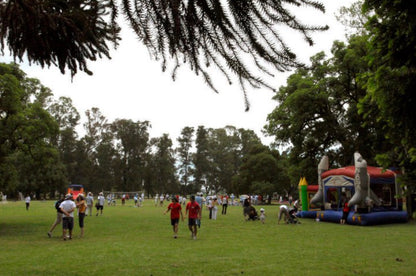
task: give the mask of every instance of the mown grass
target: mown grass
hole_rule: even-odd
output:
[[[124,206],[105,206],[103,216],[86,217],[84,238],[78,238],[79,228],[75,226],[74,239],[70,241],[61,240],[61,224],[56,228],[51,239],[46,234],[55,217],[55,211],[52,201],[32,201],[29,212],[25,210],[24,202],[16,202],[0,203],[0,275],[187,275],[389,275],[414,275],[416,267],[416,223],[386,225],[363,227],[320,222],[309,219],[303,219],[300,225],[277,224],[278,206],[265,206],[267,218],[266,223],[244,221],[241,207],[233,206],[228,208],[228,213],[224,216],[219,213],[216,221],[208,219],[208,213],[204,209],[202,224],[197,240],[192,240],[186,222],[180,222],[179,239],[173,239],[169,215],[163,215],[164,208],[154,206],[152,200],[147,200],[142,208],[132,208],[132,200]]]

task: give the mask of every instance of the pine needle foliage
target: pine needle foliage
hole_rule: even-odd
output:
[[[6,44],[15,58],[21,59],[26,52],[29,61],[45,65],[56,64],[63,73],[67,67],[73,76],[79,69],[88,73],[87,61],[99,59],[103,55],[109,57],[108,42],[117,43],[120,29],[116,22],[120,12],[123,15],[140,40],[148,49],[152,57],[160,61],[164,72],[170,66],[172,70],[172,76],[175,80],[179,66],[186,64],[198,75],[202,75],[207,84],[216,91],[209,66],[220,71],[231,85],[236,78],[245,93],[247,85],[254,88],[265,87],[273,89],[261,76],[265,74],[272,77],[275,72],[284,71],[300,65],[295,56],[284,40],[278,28],[284,26],[301,33],[307,42],[312,45],[311,32],[325,30],[329,26],[310,26],[302,23],[293,13],[293,7],[310,7],[325,12],[324,4],[309,0],[128,0],[113,1],[107,0],[0,0],[0,39],[2,51]]]
[[[11,54],[21,62],[26,53],[28,61],[44,66],[57,65],[63,74],[67,66],[72,75],[76,74],[78,69],[92,75],[87,66],[87,60],[95,60],[104,56],[110,57],[108,44],[111,40],[117,46],[119,28],[115,22],[117,10],[113,1],[73,0],[16,0],[4,1],[0,0],[0,40],[2,53],[6,44]],[[108,12],[113,12],[109,17]]]

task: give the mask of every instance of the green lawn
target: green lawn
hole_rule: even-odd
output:
[[[60,237],[62,231],[61,224],[56,228],[51,239],[47,237],[47,232],[56,215],[52,201],[37,202],[32,200],[30,210],[26,212],[24,202],[14,202],[0,203],[0,242],[2,250],[0,254],[0,275],[202,275],[402,275],[414,275],[416,268],[416,227],[415,223],[362,227],[315,221],[311,219],[302,219],[302,225],[293,225],[277,224],[278,206],[265,206],[267,218],[266,223],[244,221],[241,207],[233,206],[228,208],[228,214],[224,216],[219,213],[216,221],[208,219],[208,212],[204,209],[202,224],[197,240],[192,240],[185,221],[179,224],[179,239],[173,239],[169,215],[163,215],[164,208],[154,206],[151,200],[145,202],[144,207],[134,208],[130,199],[125,206],[105,206],[103,216],[92,216],[85,219],[85,238],[78,238],[79,228],[76,224],[74,239],[70,241],[63,241]]]

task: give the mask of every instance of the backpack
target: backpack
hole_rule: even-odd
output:
[[[61,200],[56,201],[55,205],[55,209],[58,210],[56,211],[62,213],[62,210],[61,212],[59,205],[60,207],[60,204],[64,201],[60,199]]]

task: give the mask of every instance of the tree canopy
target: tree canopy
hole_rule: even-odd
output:
[[[323,4],[310,0],[272,0],[268,1],[252,0],[239,1],[205,0],[192,1],[184,0],[123,0],[119,2],[112,0],[79,0],[75,1],[57,0],[1,0],[0,5],[0,41],[2,50],[7,46],[14,57],[21,60],[26,55],[29,61],[45,66],[57,65],[63,74],[67,68],[73,76],[79,70],[91,74],[87,63],[103,56],[110,57],[109,44],[117,45],[120,39],[120,28],[117,22],[119,14],[123,15],[141,43],[146,46],[152,57],[161,61],[163,71],[172,63],[172,76],[175,80],[177,69],[185,63],[195,74],[200,75],[211,88],[216,89],[211,77],[210,67],[217,69],[225,76],[229,83],[238,82],[245,92],[247,85],[254,88],[263,87],[274,88],[264,80],[264,75],[273,75],[275,71],[284,71],[299,65],[295,54],[288,46],[281,34],[281,27],[287,27],[302,34],[305,40],[312,45],[311,32],[325,30],[329,26],[312,26],[305,24],[297,17],[293,7],[308,7],[325,12]]]

